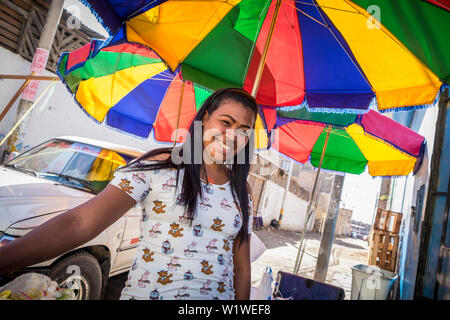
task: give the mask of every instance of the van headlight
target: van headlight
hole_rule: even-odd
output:
[[[16,237],[7,236],[9,235],[4,235],[4,233],[0,232],[0,247],[2,247],[6,245],[16,239],[14,238]]]

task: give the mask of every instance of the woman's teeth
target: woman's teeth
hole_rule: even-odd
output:
[[[232,148],[225,145],[219,141],[218,142],[222,147],[224,149],[227,151],[231,149]]]

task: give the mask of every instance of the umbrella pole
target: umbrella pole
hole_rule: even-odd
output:
[[[268,34],[263,51],[260,62],[259,63],[251,95],[255,98],[258,91],[259,86],[262,76],[265,63],[269,47],[273,33],[273,32],[279,11],[281,4],[281,0],[277,0],[274,12],[269,30]]]
[[[17,99],[22,93],[31,80],[29,77],[34,76],[36,72],[34,71],[33,71],[30,76],[25,76],[27,77],[22,85],[8,103],[0,115],[0,123]],[[0,76],[0,79],[9,79],[2,76]]]
[[[16,129],[20,124],[33,109],[45,95],[50,88],[54,85],[56,81],[52,81],[54,82],[48,86],[36,100],[30,107],[23,115],[13,127],[7,134],[0,143],[0,147],[5,142]]]
[[[176,145],[176,140],[177,142],[179,124],[181,114],[181,110],[183,102],[184,90],[185,86],[185,82],[183,80],[182,84],[180,96],[178,112],[177,117],[176,129],[175,134],[173,146],[174,148]]]
[[[298,250],[294,268],[294,274],[298,274],[301,263],[303,257],[304,249],[304,241],[307,224],[311,215],[311,210],[312,204],[317,186],[321,168],[326,150],[331,129],[331,125],[329,125],[327,129],[327,134],[322,152],[318,170],[316,174],[314,183],[313,187],[306,212],[305,217],[300,243]]]

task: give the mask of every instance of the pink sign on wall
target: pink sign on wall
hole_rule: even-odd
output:
[[[30,70],[30,73],[34,71],[36,75],[41,75],[46,66],[49,53],[49,51],[41,48],[37,48],[35,53],[33,59]],[[39,80],[32,80],[24,90],[21,98],[31,101],[35,101],[39,85]]]

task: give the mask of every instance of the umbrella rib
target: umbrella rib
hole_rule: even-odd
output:
[[[304,12],[300,9],[296,7],[289,2],[289,5],[307,17],[319,24],[326,28],[328,28],[328,26],[326,25],[321,22],[320,22],[316,19],[312,17],[311,16]]]
[[[364,79],[369,87],[372,88],[373,88],[366,76],[358,66],[352,57],[347,51],[345,47],[343,46],[341,42],[332,31],[328,24],[327,23],[327,28],[328,30],[333,36],[343,50],[354,66],[358,71]],[[325,21],[321,11],[319,9],[318,11],[323,20]],[[359,12],[357,12],[360,14],[363,14]]]
[[[450,11],[450,7],[449,7],[441,2],[440,0],[435,0],[436,2],[445,8]]]
[[[241,83],[244,83],[250,65],[251,59],[252,61],[254,51],[259,34],[259,31],[254,37],[252,43],[253,43],[251,51],[248,57],[245,69],[246,71],[243,75],[241,81]],[[263,21],[261,18],[261,14],[266,10],[266,6],[261,12],[258,18],[258,28],[261,32],[262,24],[263,24],[265,19]],[[270,7],[270,5],[268,5],[269,1],[265,3],[267,7]]]
[[[143,10],[147,7],[155,3],[156,2],[158,1],[156,0],[153,1],[138,9],[133,12],[127,16],[125,20],[127,20],[131,19],[134,15]]]
[[[359,14],[361,13],[357,11],[352,11],[338,8],[326,6],[322,6],[317,4],[307,3],[308,2],[294,0],[293,2],[306,5],[318,7],[330,9],[340,11],[346,12],[350,13]]]

